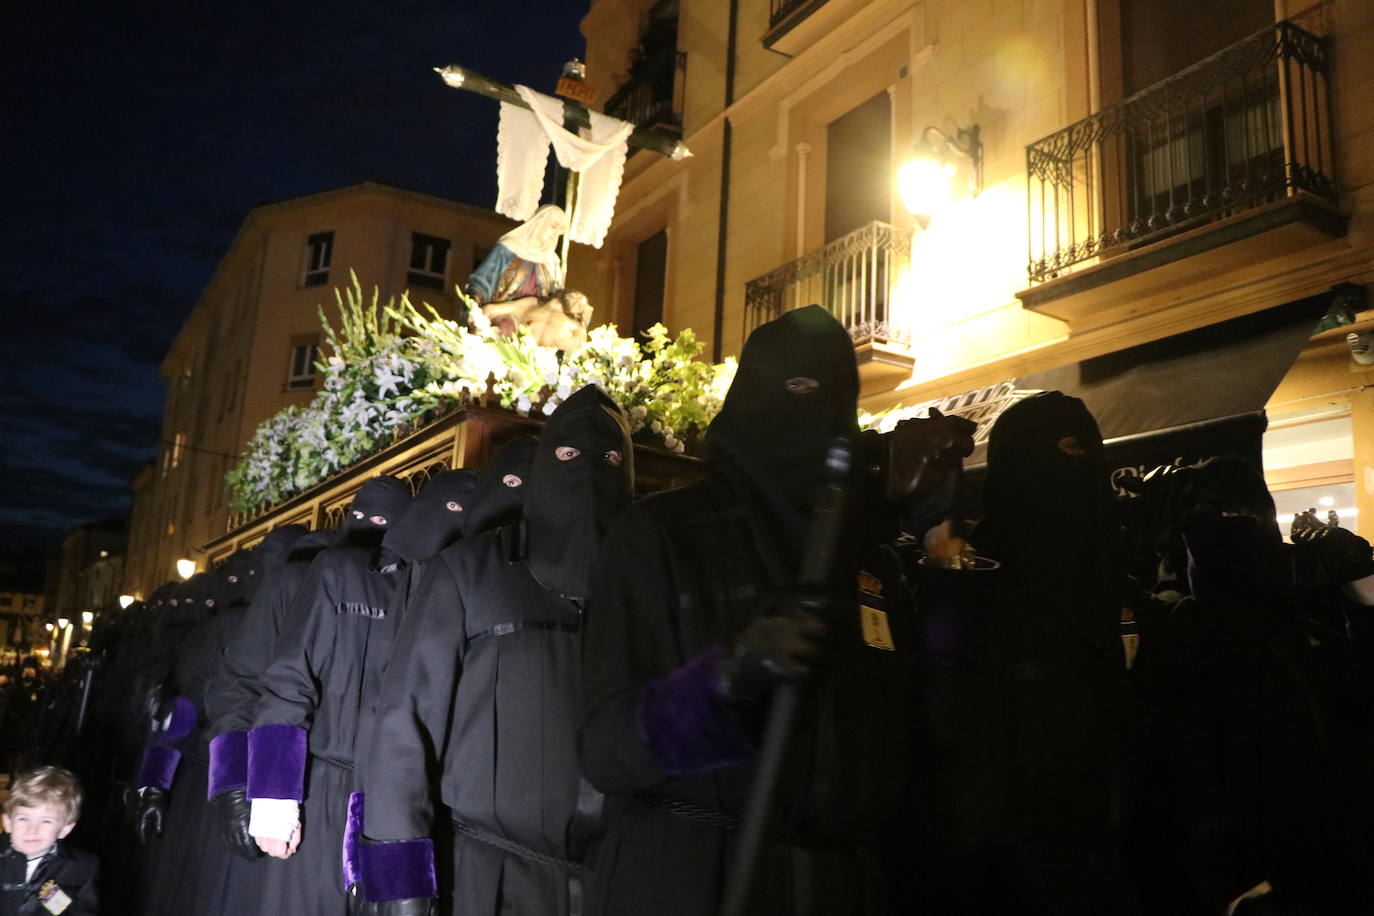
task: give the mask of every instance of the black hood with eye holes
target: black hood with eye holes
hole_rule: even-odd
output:
[[[249,602],[262,578],[262,556],[258,550],[240,550],[231,555],[216,572],[216,576],[222,583],[221,594],[217,596],[217,603],[221,604],[220,610],[233,606],[244,605]]]
[[[469,510],[465,512],[463,536],[467,537],[514,522],[520,517],[532,471],[538,440],[535,436],[519,436],[503,445],[481,473]]]
[[[988,469],[983,491],[984,515],[970,536],[978,552],[1000,562],[1025,584],[1028,600],[1056,603],[1070,619],[1080,620],[1095,639],[1109,640],[1118,629],[1124,577],[1124,557],[1099,427],[1083,401],[1054,390],[1035,395],[1010,406],[995,422],[988,439]],[[1062,444],[1067,436],[1074,438],[1079,454],[1068,453]]]
[[[1103,441],[1095,419],[1081,399],[1050,390],[1012,404],[995,422],[988,438],[988,473],[983,487],[984,519],[979,523],[977,546],[1009,555],[1025,550],[1038,555],[1042,549],[1062,550],[1065,543],[1095,542],[1106,535],[1112,514],[1111,495],[1105,463]],[[1059,444],[1072,436],[1082,454],[1067,454]],[[994,560],[1006,558],[992,552]]]
[[[478,476],[474,471],[462,469],[441,472],[426,482],[403,516],[391,526],[382,539],[382,546],[410,563],[432,556],[462,536],[466,513],[477,486]]]
[[[200,622],[209,616],[211,605],[207,605],[207,600],[217,597],[212,593],[216,587],[215,575],[208,572],[200,572],[176,586],[168,601],[166,610],[161,619],[158,629],[181,627],[188,627]]]
[[[339,528],[339,544],[343,545],[372,548],[379,545],[387,528],[404,514],[411,501],[410,489],[405,483],[392,476],[379,476],[368,480],[362,485],[345,515],[343,524]],[[387,519],[388,525],[379,526],[369,520],[376,515]],[[353,517],[355,511],[364,514],[362,519]]]
[[[827,449],[836,436],[858,441],[857,404],[859,381],[852,340],[842,325],[819,305],[792,310],[754,330],[743,347],[736,375],[722,407],[706,433],[706,459],[709,464],[730,463],[748,478],[777,524],[794,531],[806,522],[815,490],[823,480]],[[809,379],[818,384],[809,394],[795,393],[787,387],[792,379]]]
[[[543,587],[569,600],[586,598],[590,570],[607,529],[633,498],[633,453],[626,420],[621,408],[598,388],[589,384],[571,395],[550,416],[538,440],[524,508],[528,561],[532,574]],[[570,460],[559,460],[557,450],[569,446],[581,453]],[[617,467],[603,457],[611,451],[618,452],[621,460]]]

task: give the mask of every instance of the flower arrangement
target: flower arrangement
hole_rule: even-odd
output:
[[[391,442],[395,430],[489,392],[501,406],[523,414],[551,414],[560,402],[585,384],[596,384],[626,409],[634,435],[681,454],[694,430],[704,429],[719,409],[737,368],[733,358],[715,366],[698,360],[703,346],[689,329],[672,338],[660,323],[647,330],[645,343],[619,336],[613,324],[591,329],[585,346],[566,355],[538,345],[523,329],[506,338],[493,328],[477,304],[458,291],[470,314],[470,327],[444,318],[430,305],[419,310],[404,294],[398,303],[379,306],[376,288],[367,305],[355,274],[348,289],[334,291],[340,320],[337,331],[319,310],[329,355],[316,365],[324,381],[310,405],[288,407],[261,424],[247,445],[241,462],[227,474],[233,511],[242,512],[277,503],[312,486]]]

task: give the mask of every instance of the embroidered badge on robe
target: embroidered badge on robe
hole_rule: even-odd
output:
[[[860,603],[859,608],[864,640],[867,645],[874,648],[890,651],[895,650],[895,646],[888,623],[888,617],[885,611]]]
[[[858,588],[861,593],[866,596],[878,599],[882,599],[883,595],[883,588],[880,580],[876,577],[867,572],[860,570],[858,573]]]
[[[37,895],[39,901],[47,912],[54,914],[63,913],[71,905],[72,900],[55,881],[50,879],[41,886]]]

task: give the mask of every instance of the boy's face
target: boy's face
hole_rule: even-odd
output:
[[[10,834],[12,848],[30,858],[46,853],[53,847],[57,840],[68,835],[75,825],[75,821],[71,821],[65,808],[51,803],[35,806],[15,805],[13,811],[3,816],[5,830]]]

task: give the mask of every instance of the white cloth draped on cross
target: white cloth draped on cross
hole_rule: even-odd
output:
[[[563,128],[563,101],[516,84],[515,89],[530,110],[503,101],[500,108],[497,167],[498,187],[497,212],[523,222],[533,214],[541,198],[549,148],[551,143],[560,165],[580,175],[569,233],[571,240],[599,248],[610,226],[628,152],[627,140],[635,125],[589,110],[590,129],[583,136]]]

